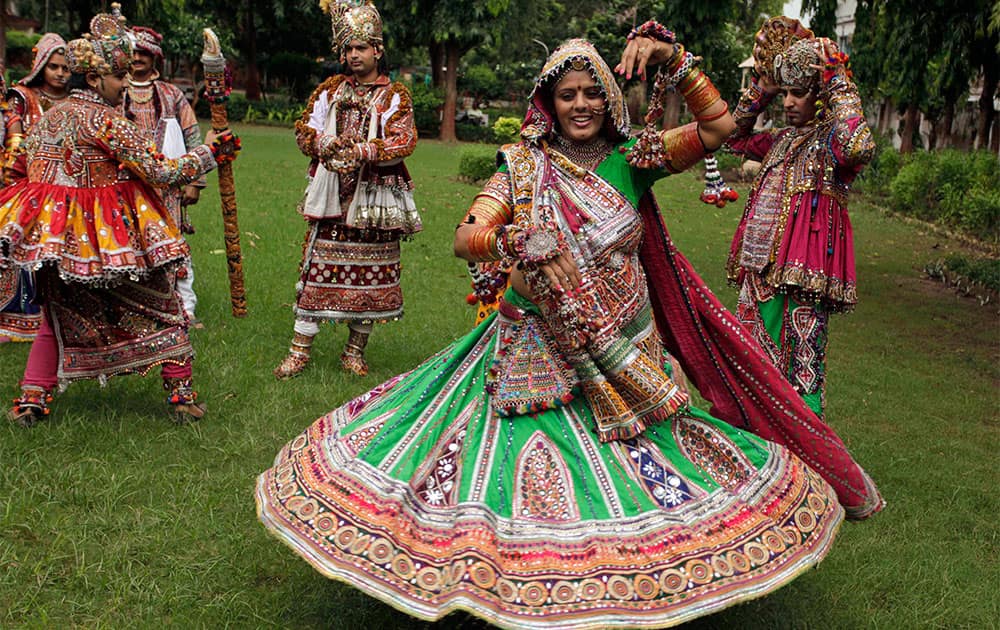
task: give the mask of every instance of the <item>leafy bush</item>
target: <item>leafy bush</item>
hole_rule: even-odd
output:
[[[496,161],[495,154],[485,152],[480,149],[464,150],[460,156],[459,169],[459,174],[461,178],[471,182],[481,182],[490,178],[496,171]]]
[[[14,30],[8,30],[6,34],[7,38],[7,50],[8,56],[19,51],[31,51],[40,38],[41,34],[32,34],[24,31]]]
[[[517,142],[520,136],[520,129],[522,125],[522,120],[518,117],[504,116],[496,119],[492,127],[493,134],[495,141],[504,144]]]
[[[445,100],[440,92],[421,82],[416,82],[409,86],[413,102],[415,124],[420,135],[426,137],[437,137],[440,133],[440,110]]]
[[[459,77],[458,84],[459,89],[464,92],[470,92],[480,99],[493,99],[503,96],[504,86],[493,69],[487,65],[480,64],[471,66]]]
[[[953,254],[944,259],[944,265],[949,269],[973,281],[978,282],[996,291],[1000,291],[1000,260],[986,258],[970,260],[959,254]]]
[[[871,163],[867,165],[862,172],[858,182],[865,191],[880,194],[887,194],[892,180],[902,167],[904,162],[900,153],[894,148],[891,140],[888,136],[875,134],[876,152]]]
[[[492,128],[472,123],[456,122],[455,127],[457,138],[462,141],[484,143],[490,143],[494,142]]]
[[[230,122],[239,121],[243,121],[251,104],[244,94],[235,92],[230,95],[226,105],[228,116]],[[210,103],[203,97],[198,99],[195,108],[196,115],[200,118],[208,118],[211,116],[210,109]],[[259,103],[253,105],[257,107]]]
[[[1000,242],[1000,163],[995,156],[987,152],[962,152],[950,150],[936,153],[919,152],[914,154],[900,170],[889,185],[891,207],[899,212],[965,231],[981,239]]]
[[[302,105],[292,106],[280,104],[260,103],[248,107],[243,122],[248,123],[292,128],[301,115],[304,108]]]
[[[890,205],[896,211],[932,221],[937,213],[937,201],[934,196],[935,190],[933,179],[928,176],[928,170],[932,168],[933,157],[928,154],[922,152],[916,154],[906,165],[901,168],[890,184]]]

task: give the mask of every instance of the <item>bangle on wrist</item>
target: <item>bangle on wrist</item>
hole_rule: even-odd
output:
[[[503,227],[504,239],[497,239],[507,256],[529,265],[535,265],[547,262],[561,254],[567,246],[562,235],[555,227],[535,227],[521,228],[509,225]]]

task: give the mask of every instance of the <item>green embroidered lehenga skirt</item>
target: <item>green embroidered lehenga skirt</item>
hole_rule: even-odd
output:
[[[324,575],[345,581],[413,616],[435,620],[455,610],[467,610],[499,626],[515,628],[661,627],[674,625],[774,590],[819,562],[828,550],[844,514],[831,487],[785,448],[740,431],[692,407],[630,439],[599,442],[585,397],[578,395],[562,406],[526,415],[504,417],[495,412],[485,389],[501,337],[503,315],[494,314],[477,328],[408,373],[396,377],[322,417],[280,451],[273,467],[260,476],[256,491],[259,515],[265,526]]]

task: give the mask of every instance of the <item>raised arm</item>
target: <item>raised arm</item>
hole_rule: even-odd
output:
[[[779,91],[778,87],[767,75],[763,75],[758,78],[754,78],[741,95],[739,102],[733,113],[733,118],[737,128],[726,143],[733,152],[757,161],[761,161],[774,142],[774,134],[770,132],[762,132],[754,133],[753,129],[759,116],[770,104]]]
[[[824,44],[827,58],[821,77],[820,100],[827,103],[834,121],[830,139],[830,146],[836,161],[842,167],[859,169],[873,158],[876,146],[865,116],[858,91],[845,66],[846,56],[840,53],[832,41],[826,40]]]
[[[216,160],[210,145],[216,137],[216,133],[211,130],[206,138],[206,143],[198,145],[194,150],[176,159],[165,158],[156,148],[154,143],[132,122],[121,116],[108,119],[103,130],[98,133],[97,143],[110,153],[127,168],[152,185],[159,187],[175,186],[191,183],[204,174],[216,168]]]
[[[682,45],[673,41],[674,34],[652,20],[633,30],[616,71],[630,79],[634,73],[645,79],[647,66],[658,65],[651,112],[661,114],[662,103],[657,102],[671,85],[682,95],[696,122],[676,129],[659,132],[665,161],[656,157],[656,148],[642,147],[641,152],[649,152],[653,157],[647,160],[641,155],[629,158],[633,165],[649,168],[662,166],[673,172],[683,171],[702,158],[707,153],[718,149],[734,129],[734,123],[727,106],[710,80],[698,67],[699,58],[686,51]],[[647,116],[647,121],[659,116]]]
[[[494,174],[480,193],[475,198],[463,221],[456,228],[453,248],[456,256],[471,262],[497,261],[503,258],[497,246],[498,235],[504,226],[512,222],[513,214],[513,200],[510,177],[506,172],[501,171]]]

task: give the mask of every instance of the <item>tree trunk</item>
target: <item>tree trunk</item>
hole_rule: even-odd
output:
[[[994,112],[991,128],[992,128],[992,133],[990,143],[990,150],[995,156],[1000,150],[1000,122]]]
[[[977,131],[974,148],[979,149],[989,147],[989,135],[995,114],[993,102],[997,88],[1000,71],[994,64],[987,63],[983,65],[983,90],[979,102],[979,115],[977,127]]]
[[[879,111],[879,116],[877,130],[880,135],[885,135],[888,125],[888,121],[891,115],[892,110],[888,99],[883,99]]]
[[[943,112],[939,119],[939,131],[940,135],[937,139],[937,146],[942,149],[951,148],[953,145],[953,138],[952,129],[954,118],[955,102],[948,102],[945,106]]]
[[[251,101],[259,101],[261,97],[260,75],[257,63],[257,46],[254,13],[254,0],[247,0],[246,5],[244,28],[244,50],[246,54],[246,80],[245,87],[247,99]]]
[[[638,124],[642,122],[647,100],[647,85],[643,82],[636,82],[626,93],[626,102],[630,120]]]
[[[447,142],[456,142],[457,138],[455,130],[455,119],[457,112],[457,101],[458,97],[457,82],[457,75],[461,52],[458,42],[450,39],[444,42],[446,64],[444,76],[445,95],[442,116],[440,135],[440,140]]]
[[[443,45],[439,42],[431,42],[428,46],[428,50],[430,58],[432,85],[435,88],[442,88],[444,84],[444,79],[443,70],[445,66],[444,51]]]
[[[939,126],[942,120],[940,112],[935,118],[931,118],[927,113],[925,116],[931,122],[931,127],[928,138],[927,151],[934,151],[937,146],[938,135],[939,131]]]
[[[912,153],[914,149],[913,141],[913,137],[916,131],[919,119],[919,111],[916,104],[909,104],[906,109],[904,116],[904,124],[901,141],[900,153]]]

